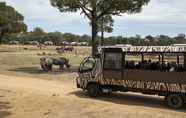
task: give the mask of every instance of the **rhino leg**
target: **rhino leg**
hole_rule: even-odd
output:
[[[46,68],[42,63],[41,67],[45,72],[46,70]]]
[[[50,71],[52,71],[52,64],[48,64],[47,66],[47,70]]]
[[[65,63],[66,67],[69,68],[70,68],[69,60],[67,59],[66,58]]]
[[[64,68],[64,64],[60,64],[59,66],[60,70],[63,70]]]

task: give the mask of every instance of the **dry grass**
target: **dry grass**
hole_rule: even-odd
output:
[[[9,75],[10,74],[18,76],[26,76],[40,78],[44,78],[48,79],[55,78],[60,78],[64,77],[64,73],[73,72],[75,68],[76,69],[77,69],[80,63],[83,58],[89,55],[90,49],[91,48],[85,47],[75,47],[75,51],[62,54],[58,54],[55,49],[57,48],[54,46],[47,47],[42,49],[40,49],[35,46],[19,46],[13,45],[9,46],[7,45],[3,45],[1,46],[0,47],[0,74],[1,74]],[[48,55],[46,56],[59,57],[65,57],[69,59],[72,66],[72,70],[70,71],[58,72],[58,70],[54,71],[56,72],[46,73],[42,72],[42,71],[40,68],[40,58],[46,55],[39,55],[37,54],[42,54],[44,53]],[[24,49],[27,48],[26,50]]]

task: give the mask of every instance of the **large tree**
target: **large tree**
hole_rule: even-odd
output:
[[[99,45],[102,46],[104,45],[104,32],[110,33],[113,32],[113,25],[114,21],[111,15],[107,15],[103,17],[98,21],[97,25],[98,23],[98,31],[101,32],[101,38],[99,42]]]
[[[143,5],[145,5],[151,0],[50,0],[52,5],[52,6],[56,7],[62,12],[75,12],[80,11],[90,20],[92,28],[92,55],[94,56],[96,52],[96,39],[98,31],[98,21],[103,17],[107,15],[120,15],[124,13],[137,13],[141,11]]]
[[[113,28],[114,24],[113,26],[114,20],[111,15],[107,15],[105,16],[104,16],[100,19],[97,21],[97,28],[98,30],[97,31],[101,33],[101,38],[99,38],[99,45],[102,46],[103,46],[104,42],[104,34],[105,32],[109,33],[113,32]],[[92,25],[91,21],[90,24],[91,25]]]
[[[2,39],[5,33],[16,33],[23,32],[27,30],[27,26],[26,25],[23,21],[24,21],[24,17],[19,13],[12,7],[8,5],[7,6],[5,2],[0,2],[0,44],[2,43]]]
[[[45,33],[43,29],[39,27],[35,27],[37,28],[34,28],[32,33],[35,35],[43,35]]]

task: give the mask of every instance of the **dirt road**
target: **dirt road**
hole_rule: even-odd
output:
[[[116,93],[108,97],[103,97],[96,99],[89,98],[86,94],[80,90],[76,89],[75,82],[74,80],[65,80],[61,81],[53,80],[44,80],[42,79],[10,76],[0,75],[0,118],[76,118],[137,118],[186,118],[186,107],[181,110],[173,110],[168,108],[165,104],[162,98],[151,96],[146,96],[138,94],[124,93],[126,94]],[[75,76],[75,74],[70,74],[71,77]]]

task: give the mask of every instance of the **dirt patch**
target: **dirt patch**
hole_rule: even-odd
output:
[[[145,96],[140,94],[122,93],[115,93],[110,96],[105,96],[95,99],[89,98],[86,93],[76,88],[76,82],[72,79],[70,80],[64,79],[64,81],[49,80],[45,80],[34,78],[23,78],[19,77],[11,76],[0,75],[0,118],[53,118],[75,118],[73,117],[82,118],[111,118],[115,117],[120,118],[155,118],[185,118],[186,114],[185,108],[181,110],[177,110],[169,109],[165,104],[162,98],[158,97],[150,96]],[[69,76],[74,76],[73,74]]]

